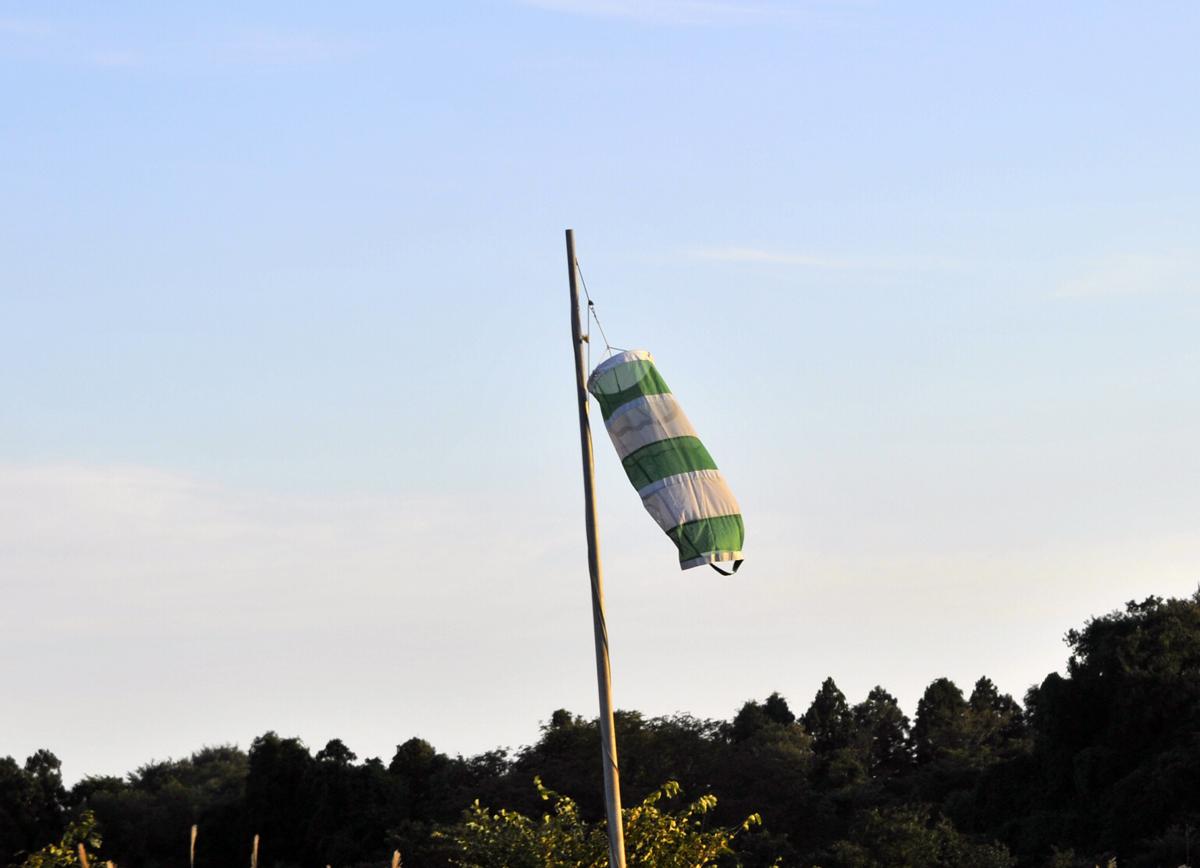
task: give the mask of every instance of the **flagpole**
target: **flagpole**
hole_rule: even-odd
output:
[[[576,260],[573,229],[566,229],[566,238],[578,408],[580,429],[584,490],[586,528],[600,713],[599,722],[610,856],[609,868],[626,868],[619,786],[619,775],[611,693],[611,681],[601,568],[598,547],[593,453],[589,417],[589,400],[584,363],[584,341],[580,323]]]

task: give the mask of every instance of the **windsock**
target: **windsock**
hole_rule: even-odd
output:
[[[713,460],[655,366],[652,355],[642,349],[615,354],[595,368],[588,381],[588,391],[597,398],[609,434],[626,473],[650,515],[677,546],[681,570],[708,564],[725,573],[716,563],[733,561],[732,572],[741,565],[744,524],[736,499]]]

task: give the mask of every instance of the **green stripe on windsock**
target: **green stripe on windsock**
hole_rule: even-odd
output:
[[[669,389],[659,374],[652,361],[646,360],[636,360],[629,363],[627,371],[622,372],[622,382],[632,382],[629,386],[613,393],[593,392],[600,404],[603,418],[607,421],[616,410],[638,397],[669,393]]]
[[[679,547],[681,564],[685,568],[710,562],[714,560],[741,560],[741,547],[744,537],[744,525],[740,514],[729,515],[702,519],[681,524],[668,533]],[[709,557],[714,552],[725,556],[718,558]]]
[[[655,441],[640,448],[624,458],[622,462],[628,477],[635,488],[640,490],[649,484],[670,476],[696,470],[717,469],[713,459],[699,439],[693,436],[684,436]]]
[[[654,364],[653,357],[646,351],[627,351],[609,358],[595,369],[588,381],[588,389],[598,399],[607,429],[628,476],[653,518],[677,545],[681,569],[724,561],[741,562],[744,525],[736,500],[709,453],[700,440]]]

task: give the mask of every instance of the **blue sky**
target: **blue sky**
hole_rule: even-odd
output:
[[[946,674],[965,686],[984,673],[1016,695],[1064,661],[1063,631],[1134,596],[1190,593],[1200,579],[1200,146],[1195,4],[498,1],[474,4],[205,5],[0,3],[0,579],[6,617],[0,659],[10,705],[0,719],[0,754],[54,748],[72,779],[275,729],[317,744],[338,735],[365,757],[418,733],[453,753],[528,743],[555,707],[595,712],[562,231],[577,229],[580,260],[611,340],[650,350],[740,497],[748,526],[746,567],[735,581],[675,569],[672,548],[641,510],[601,432],[597,463],[618,706],[726,717],[745,699],[779,689],[801,710],[828,674],[856,701],[880,682],[912,709],[926,682]]]

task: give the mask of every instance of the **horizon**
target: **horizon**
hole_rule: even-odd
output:
[[[148,758],[116,777],[128,779],[147,766],[186,760],[208,749],[232,748],[248,753],[255,739],[273,733],[283,738],[298,738],[310,752],[314,753],[333,740],[341,741],[356,757],[355,762],[361,765],[372,760],[382,761],[385,765],[389,762],[388,753],[364,755],[354,750],[355,746],[334,734],[315,742],[281,729],[272,727],[254,735],[246,744],[231,742],[206,742],[177,756]],[[536,745],[555,711],[564,710],[588,723],[596,723],[597,717],[568,708],[552,710],[544,720],[539,719],[534,739],[518,745],[495,745],[468,752],[442,750],[437,741],[425,734],[415,733],[399,736],[392,753],[410,738],[419,738],[429,743],[437,751],[449,756],[467,759],[495,750],[501,750],[512,756]],[[812,700],[802,704],[778,690],[762,696],[747,697],[746,702],[760,702],[774,695],[781,697],[799,722]],[[741,704],[724,717],[698,716],[684,709],[660,715],[642,715],[648,720],[681,716],[690,716],[706,722],[719,723],[732,722]],[[100,777],[109,773],[98,774],[86,772],[73,777],[64,773],[63,783],[69,788],[88,778]],[[965,698],[969,697],[977,681],[989,678],[986,673],[968,684],[955,683]],[[910,722],[917,717],[916,703],[910,708],[898,702]],[[852,708],[865,698],[865,694],[861,697],[846,695],[847,701]],[[1024,691],[1020,694],[1009,694],[1024,710],[1025,700]],[[1106,613],[1096,613],[1080,623],[1080,630],[1087,621],[1104,614],[1120,614],[1120,608]],[[618,715],[631,713],[642,714],[639,710],[619,707],[614,709]],[[1065,665],[1046,674],[1066,672]],[[1030,689],[1040,686],[1040,680],[1030,685]],[[887,690],[886,685],[873,685],[871,689],[882,687]],[[47,749],[54,753],[52,746],[42,745]],[[1200,586],[1192,596],[1200,595]],[[1000,688],[999,692],[1004,696],[1007,692]],[[941,676],[934,676],[931,681]]]

